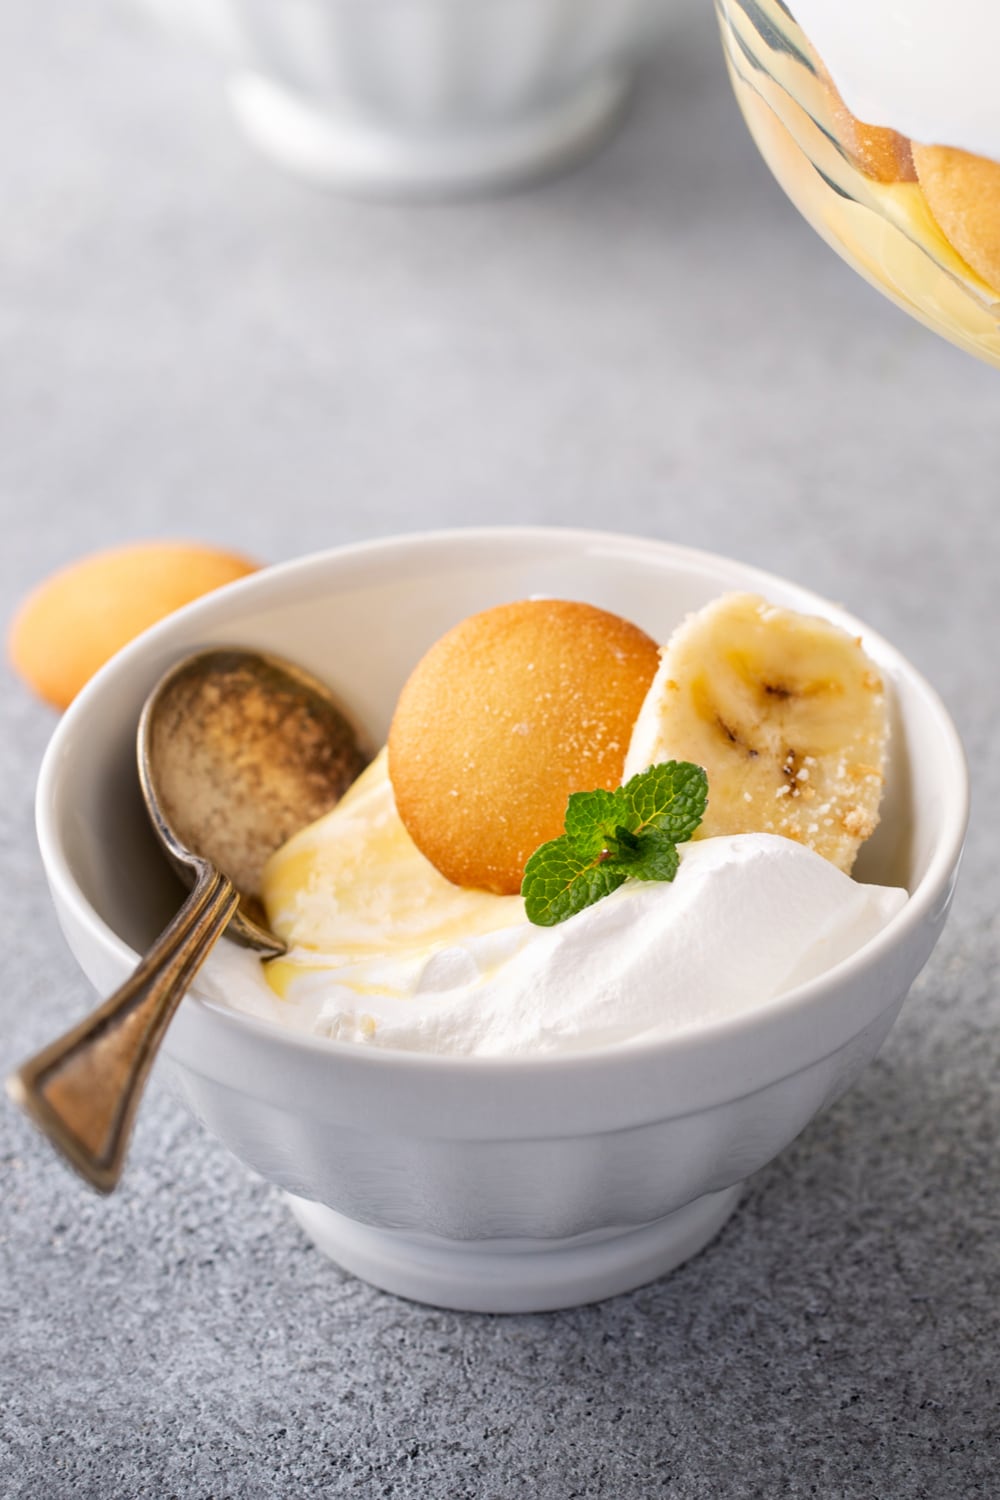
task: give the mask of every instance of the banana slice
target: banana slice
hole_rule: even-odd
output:
[[[755,595],[730,593],[685,619],[663,650],[659,669],[636,721],[622,779],[668,759],[690,760],[706,768],[709,786],[708,811],[696,837],[745,832],[772,832],[803,843],[849,873],[859,846],[876,828],[885,772],[889,729],[885,690],[879,670],[862,649],[861,642],[824,619],[774,607]]]

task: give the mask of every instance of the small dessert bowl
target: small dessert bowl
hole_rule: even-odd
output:
[[[663,641],[685,614],[728,590],[751,590],[782,606],[823,615],[862,638],[891,688],[894,740],[882,821],[858,860],[858,878],[907,888],[910,899],[875,939],[835,968],[767,1003],[664,1039],[536,1058],[455,1057],[398,1051],[293,1032],[210,999],[194,984],[165,1041],[163,1062],[184,1102],[243,1162],[283,1190],[306,1233],[338,1263],[383,1289],[441,1306],[480,1311],[536,1311],[598,1300],[660,1276],[705,1245],[736,1207],[743,1184],[851,1084],[877,1051],[942,929],[954,889],[968,817],[968,777],[960,740],[938,696],[894,648],[840,609],[805,590],[741,563],[652,540],[570,529],[499,528],[407,536],[337,549],[270,568],[203,598],[145,633],[106,665],[63,716],[43,763],[37,802],[39,842],[59,920],[82,969],[101,992],[123,981],[177,904],[178,891],[148,828],[135,773],[135,730],[143,699],[165,668],[194,648],[233,643],[284,655],[328,682],[375,744],[385,738],[398,691],[423,650],[460,618],[497,603],[538,593],[584,600],[621,614]]]

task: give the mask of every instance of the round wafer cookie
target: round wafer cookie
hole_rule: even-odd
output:
[[[561,835],[569,794],[619,784],[632,728],[658,664],[658,645],[634,624],[589,604],[553,599],[533,599],[498,606],[463,620],[430,648],[411,675],[400,696],[389,734],[389,767],[398,811],[413,840],[441,873],[456,884],[507,894],[519,891],[526,860],[541,843]]]

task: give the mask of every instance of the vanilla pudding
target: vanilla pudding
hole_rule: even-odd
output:
[[[907,897],[903,890],[859,884],[807,848],[772,834],[748,834],[708,838],[686,846],[673,884],[630,883],[556,928],[540,928],[527,921],[521,896],[501,896],[454,887],[416,850],[396,812],[383,752],[332,812],[289,842],[272,863],[266,889],[271,923],[291,944],[288,955],[262,966],[256,957],[225,942],[203,970],[202,991],[283,1027],[361,1044],[464,1055],[528,1055],[607,1047],[639,1038],[661,1038],[765,1003],[855,953],[901,909]]]
[[[663,649],[625,744],[613,759],[620,785],[563,799],[567,832],[580,821],[582,804],[615,808],[606,832],[590,850],[600,892],[556,917],[532,904],[532,871],[538,854],[556,847],[563,870],[563,838],[528,857],[520,893],[503,894],[448,878],[415,843],[396,800],[391,741],[330,812],[289,839],[267,864],[262,889],[270,927],[289,945],[286,955],[265,964],[225,946],[206,967],[203,990],[281,1026],[354,1044],[457,1055],[514,1056],[572,1052],[667,1037],[761,1006],[853,955],[903,908],[905,891],[857,883],[848,875],[860,843],[877,825],[888,740],[887,689],[859,640],[820,618],[782,610],[751,594],[730,594],[686,618]],[[511,712],[498,733],[490,684],[501,681],[487,652],[470,668],[462,651],[451,671],[476,685],[476,720],[484,725],[466,759],[459,755],[428,807],[442,821],[455,800],[491,834],[505,802],[498,791],[487,806],[479,795],[484,747],[492,734],[491,761],[531,774],[524,742],[545,747],[536,772],[544,789],[557,745],[564,646],[533,637],[531,659],[496,691]],[[626,832],[625,875],[607,884],[632,786],[642,785],[642,807],[673,766],[705,786],[696,815],[681,809],[676,863],[645,868],[634,850],[642,834]],[[496,625],[508,650],[515,611],[506,606],[472,619],[478,634]],[[585,778],[595,762],[571,715],[565,747],[577,746]],[[563,680],[567,704],[587,717],[577,673]],[[420,664],[399,701],[407,714],[427,675]],[[426,657],[435,668],[428,699],[438,713],[438,645]],[[667,822],[653,808],[644,824],[663,836]],[[617,647],[603,669],[612,676],[622,668]],[[556,668],[550,677],[541,656],[547,649]]]

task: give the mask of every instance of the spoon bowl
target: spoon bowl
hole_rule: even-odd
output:
[[[285,952],[284,941],[267,928],[261,898],[261,879],[267,859],[292,833],[329,811],[365,765],[355,731],[320,681],[277,656],[223,647],[187,655],[162,677],[144,702],[137,733],[138,780],[153,829],[173,868],[192,890],[181,909],[126,982],[92,1014],[27,1062],[8,1081],[8,1092],[76,1170],[97,1190],[110,1193],[120,1180],[132,1123],[154,1056],[181,999],[222,931],[266,957]]]
[[[284,952],[284,941],[268,930],[261,900],[261,875],[269,856],[300,828],[324,815],[359,773],[365,763],[355,733],[323,684],[300,668],[269,654],[219,647],[187,656],[161,678],[144,705],[139,722],[137,744],[140,787],[155,833],[175,870],[186,885],[195,886],[209,864],[225,872],[239,893],[239,903],[226,931],[229,937],[267,956]]]

